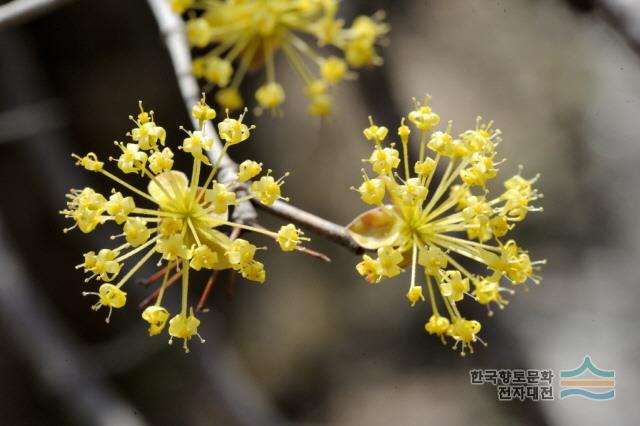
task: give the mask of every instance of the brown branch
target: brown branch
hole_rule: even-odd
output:
[[[290,204],[278,200],[273,205],[269,206],[262,204],[257,201],[253,201],[255,206],[276,216],[292,222],[308,230],[324,237],[337,244],[346,248],[356,254],[361,254],[365,251],[350,236],[345,227],[336,224],[325,219],[290,205]]]
[[[24,23],[36,18],[70,2],[72,0],[14,0],[0,6],[0,30]]]

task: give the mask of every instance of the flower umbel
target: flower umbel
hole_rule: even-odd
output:
[[[239,89],[247,72],[265,66],[266,81],[255,92],[258,109],[277,111],[286,98],[285,90],[277,80],[275,73],[275,57],[278,51],[283,52],[291,66],[304,82],[306,95],[309,99],[308,113],[315,116],[325,116],[331,112],[332,100],[329,89],[345,79],[353,78],[355,73],[350,70],[378,64],[383,63],[375,47],[389,31],[389,26],[383,22],[384,15],[381,11],[371,16],[358,16],[348,28],[342,19],[337,18],[338,0],[175,0],[170,3],[176,13],[188,13],[186,26],[187,38],[192,46],[204,52],[193,61],[193,69],[195,76],[218,88],[215,100],[224,107],[231,109],[239,108],[244,104]],[[331,46],[343,55],[324,56],[305,39],[313,39],[318,47]]]
[[[114,181],[126,195],[114,189],[108,197],[90,188],[69,191],[67,209],[60,212],[76,223],[65,232],[77,227],[84,233],[92,232],[99,225],[110,222],[122,227],[122,231],[111,238],[125,240],[115,248],[85,253],[83,263],[77,266],[90,274],[85,283],[95,279],[101,282],[98,291],[82,293],[99,297],[92,309],[97,310],[104,306],[109,308],[108,323],[112,310],[124,307],[128,296],[122,288],[144,264],[156,258],[161,269],[156,275],[162,280],[154,305],[146,308],[141,316],[149,325],[149,335],[160,334],[168,321],[170,338],[184,339],[184,349],[188,352],[187,341],[198,335],[197,328],[200,323],[188,302],[189,270],[234,270],[247,279],[262,283],[266,276],[263,264],[254,259],[257,247],[242,238],[232,240],[224,231],[231,228],[261,233],[275,240],[284,251],[295,250],[303,238],[300,231],[292,225],[286,225],[278,233],[235,222],[229,218],[229,210],[238,204],[255,198],[266,204],[271,204],[281,197],[282,178],[276,181],[267,173],[254,183],[258,190],[250,191],[252,179],[262,173],[261,164],[247,160],[233,182],[217,182],[216,176],[224,155],[229,147],[248,139],[253,128],[243,123],[244,114],[237,119],[228,117],[219,124],[219,131],[224,144],[217,157],[210,162],[208,155],[214,144],[213,136],[205,131],[205,122],[215,117],[215,111],[207,105],[204,96],[191,112],[201,125],[198,130],[187,132],[180,149],[193,158],[190,176],[173,169],[173,150],[165,146],[165,130],[155,123],[153,112],[146,112],[140,102],[140,112],[136,118],[130,117],[136,126],[127,134],[133,141],[128,143],[115,142],[121,152],[118,158],[110,158],[123,173],[136,173],[149,181],[145,192],[107,170],[93,152],[83,156],[73,155],[79,165],[90,171],[100,173]],[[181,309],[173,318],[162,304],[165,289],[182,277]],[[242,197],[237,197],[234,189],[241,185],[245,188]],[[136,256],[140,258],[130,267],[124,267],[125,263]],[[266,178],[267,185],[258,184]]]
[[[398,151],[394,143],[384,146],[389,129],[376,125],[370,117],[370,126],[364,130],[364,137],[376,144],[370,158],[362,161],[370,164],[375,176],[370,178],[363,169],[363,183],[355,189],[365,203],[376,207],[360,216],[349,225],[348,230],[356,242],[367,250],[377,250],[377,259],[366,254],[355,269],[371,284],[399,274],[404,268],[411,267],[410,286],[406,295],[412,306],[424,300],[423,287],[427,290],[431,315],[425,326],[427,333],[439,335],[444,344],[446,336],[454,339],[454,350],[460,344],[462,356],[473,351],[473,343],[480,341],[481,323],[464,318],[458,308],[458,302],[470,298],[488,307],[489,315],[493,314],[488,304],[494,303],[501,309],[508,303],[503,297],[504,293],[514,294],[513,290],[501,285],[505,280],[516,286],[530,280],[538,285],[542,278],[534,273],[545,261],[531,261],[527,252],[518,246],[514,240],[502,238],[518,223],[525,219],[529,212],[543,210],[530,204],[543,196],[533,186],[539,176],[528,179],[521,175],[522,170],[504,182],[504,192],[491,198],[486,183],[497,176],[499,161],[495,161],[495,149],[500,141],[501,132],[478,117],[475,128],[453,136],[451,121],[445,131],[436,131],[440,118],[429,106],[428,96],[424,105],[417,103],[407,117],[418,135],[418,159],[411,169],[408,159],[411,130],[403,118],[398,129],[402,152]],[[474,274],[464,265],[467,260],[483,265],[487,271],[485,275]],[[424,279],[418,279],[418,271],[421,266]],[[437,183],[436,173],[444,169]]]

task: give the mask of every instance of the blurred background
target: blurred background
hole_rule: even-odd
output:
[[[124,138],[139,99],[156,111],[156,121],[167,129],[170,145],[182,139],[178,126],[189,122],[166,50],[146,2],[119,0],[100,2],[78,0],[28,23],[0,31],[0,390],[0,423],[8,425],[283,425],[459,425],[637,424],[640,339],[637,330],[640,185],[638,122],[640,115],[640,51],[625,41],[625,33],[640,16],[640,3],[615,0],[627,15],[613,14],[604,1],[567,3],[558,0],[462,1],[342,1],[345,19],[385,8],[392,30],[383,68],[361,72],[358,81],[341,85],[332,122],[323,125],[305,115],[306,103],[299,80],[283,62],[277,71],[288,94],[283,118],[248,117],[258,126],[250,141],[231,153],[238,162],[250,156],[274,169],[275,175],[292,172],[283,190],[293,204],[344,225],[366,208],[348,187],[359,184],[361,161],[371,149],[361,134],[369,114],[392,129],[412,107],[411,98],[431,94],[435,111],[461,128],[473,127],[476,114],[495,120],[504,137],[498,155],[507,157],[501,176],[510,176],[524,163],[526,177],[541,172],[544,214],[531,214],[513,234],[535,259],[547,258],[543,283],[513,297],[507,308],[488,319],[484,307],[465,303],[464,311],[483,322],[483,336],[490,344],[464,359],[422,330],[429,313],[425,305],[410,309],[405,298],[407,276],[370,287],[355,273],[355,255],[316,236],[309,246],[331,256],[331,264],[303,255],[270,250],[262,254],[269,274],[265,286],[239,280],[231,292],[226,273],[215,288],[208,313],[200,315],[205,345],[192,342],[190,355],[166,344],[165,336],[150,338],[135,306],[150,290],[129,284],[130,305],[115,313],[109,326],[81,295],[83,275],[75,269],[83,252],[104,246],[107,233],[61,233],[66,224],[60,214],[68,188],[90,185],[107,192],[109,183],[73,166],[69,153],[94,151],[104,158],[112,153],[112,140]],[[574,369],[588,353],[600,368],[616,370],[616,399],[602,403],[573,398],[541,403],[498,402],[493,386],[470,386],[468,370],[478,368]],[[273,228],[281,222],[262,213],[260,223]]]

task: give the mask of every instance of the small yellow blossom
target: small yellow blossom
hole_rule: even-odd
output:
[[[475,320],[467,320],[462,317],[455,317],[447,331],[447,335],[453,338],[455,342],[453,347],[454,351],[459,343],[461,346],[461,355],[466,356],[465,348],[469,349],[470,353],[474,353],[473,346],[470,344],[477,341],[484,342],[476,335],[481,329],[481,324]]]
[[[413,286],[415,287],[411,287],[406,296],[407,296],[413,307],[419,300],[425,301],[425,299],[423,295],[422,287],[420,286]]]
[[[433,172],[436,166],[436,163],[434,159],[429,157],[422,161],[417,161],[414,166],[414,172],[420,177],[424,179],[425,177],[428,178]]]
[[[264,283],[266,275],[265,274],[264,266],[261,262],[253,260],[241,268],[241,275],[246,279],[260,283]]]
[[[427,131],[431,129],[439,123],[440,119],[439,115],[433,112],[428,105],[429,97],[424,106],[416,101],[415,102],[416,109],[410,112],[408,116],[409,121],[415,125],[418,130]],[[438,137],[447,136],[441,132],[435,132],[434,136]]]
[[[369,117],[370,123],[371,124],[368,128],[364,129],[363,134],[367,140],[372,140],[378,143],[383,141],[388,134],[388,129],[383,126],[378,126],[374,124],[372,119],[373,118]]]
[[[378,249],[378,267],[380,272],[380,276],[389,278],[399,274],[401,270],[398,265],[403,261],[402,254],[398,251],[390,247],[386,246]]]
[[[212,30],[207,20],[203,18],[194,18],[187,21],[186,28],[187,37],[189,41],[193,46],[201,48],[205,47],[211,40]]]
[[[452,122],[448,123],[446,130],[435,130],[441,117],[431,109],[428,96],[424,104],[415,101],[415,107],[406,118],[419,134],[417,159],[412,169],[408,163],[410,138],[413,133],[403,118],[397,132],[402,148],[402,157],[392,141],[385,147],[383,143],[388,136],[387,127],[376,125],[370,117],[368,126],[363,133],[365,138],[375,143],[374,151],[367,161],[377,176],[371,180],[363,170],[363,182],[357,190],[363,202],[374,205],[373,209],[360,215],[347,227],[351,235],[363,249],[378,251],[377,260],[366,254],[356,266],[356,271],[371,283],[400,274],[405,267],[411,270],[409,291],[406,295],[412,305],[427,298],[423,295],[423,286],[427,291],[431,314],[425,326],[426,332],[439,336],[444,343],[446,338],[454,339],[454,348],[461,346],[461,355],[473,351],[473,343],[482,341],[478,335],[481,329],[480,322],[462,317],[457,304],[467,296],[486,306],[491,316],[490,303],[502,308],[508,303],[502,294],[515,292],[501,285],[503,280],[519,285],[531,281],[537,284],[542,278],[535,273],[545,261],[532,261],[527,251],[518,246],[514,240],[501,240],[531,212],[543,210],[531,204],[543,196],[533,186],[539,176],[528,179],[522,176],[522,169],[504,183],[504,193],[491,197],[486,183],[497,177],[501,161],[495,161],[495,149],[501,139],[501,131],[493,128],[493,122],[484,123],[479,117],[474,128],[454,136]],[[485,274],[469,272],[466,265],[467,261],[477,262],[486,268]],[[437,183],[437,170],[444,170]],[[367,24],[363,22],[362,32],[366,33]],[[417,274],[420,266],[423,273]]]
[[[198,77],[204,78],[205,80],[222,88],[227,87],[233,74],[233,67],[230,61],[217,57],[205,57],[203,58],[199,58],[194,61],[194,74]],[[195,67],[197,63],[196,61],[202,61],[201,67]],[[200,72],[195,71],[201,69]]]
[[[171,170],[173,166],[173,152],[169,148],[165,148],[161,151],[157,151],[152,154],[149,158],[149,169],[155,174],[159,174]]]
[[[193,157],[208,165],[210,164],[208,158],[204,153],[203,150],[209,151],[212,148],[214,141],[212,136],[208,135],[205,136],[202,131],[196,131],[192,132],[188,132],[189,137],[185,138],[182,145],[182,150],[193,155]]]
[[[131,131],[130,135],[133,141],[138,143],[139,148],[143,150],[148,150],[157,149],[157,143],[164,145],[166,137],[166,131],[161,127],[156,125],[156,124],[153,120],[153,114],[142,111],[139,115],[138,120],[133,120],[132,116],[131,119],[138,126]]]
[[[76,164],[81,166],[85,168],[86,170],[91,171],[99,171],[103,169],[104,163],[100,161],[99,162],[95,153],[91,152],[84,156],[85,157],[80,157],[74,154],[73,157],[78,159]]]
[[[285,100],[285,94],[284,90],[280,84],[275,82],[270,82],[258,88],[255,95],[258,103],[261,107],[265,109],[269,109],[273,110],[280,106]]]
[[[337,17],[339,2],[335,0],[171,0],[172,9],[178,14],[185,14],[187,38],[192,46],[200,49],[193,62],[193,74],[219,89],[215,97],[223,108],[236,109],[244,105],[238,90],[247,74],[252,69],[263,68],[266,75],[266,83],[257,89],[255,97],[260,108],[273,110],[279,108],[286,98],[284,88],[277,82],[275,61],[278,52],[282,52],[294,70],[306,84],[318,80],[329,86],[334,86],[343,80],[353,78],[354,74],[351,69],[380,65],[382,61],[376,50],[390,30],[381,11],[371,16],[357,16],[350,27],[345,27],[344,20]],[[310,114],[320,117],[328,115],[331,111],[332,101],[329,93],[308,93]],[[325,57],[313,44],[314,39],[318,47],[331,46],[343,54]]]
[[[425,326],[425,330],[430,334],[435,334],[441,337],[442,342],[445,343],[444,337],[450,327],[450,323],[449,319],[438,314],[434,313],[429,319]]]
[[[474,286],[475,288],[472,294],[480,304],[487,305],[489,317],[493,315],[493,311],[489,308],[489,304],[493,302],[501,309],[510,302],[504,299],[503,300],[501,293],[506,292],[510,294],[515,294],[514,290],[503,287],[501,287],[499,281],[495,280],[490,277],[483,277],[474,281]]]
[[[259,163],[252,160],[246,160],[239,165],[238,174],[238,180],[241,182],[245,182],[260,174],[262,170],[262,163]]]
[[[270,169],[267,175],[261,177],[260,180],[253,182],[251,189],[257,196],[258,200],[265,205],[272,205],[277,200],[281,198],[281,191],[280,187],[283,185],[285,176],[289,176],[287,172],[281,179],[276,180],[268,174],[272,171]]]
[[[446,254],[438,247],[434,246],[430,246],[429,248],[421,250],[418,259],[418,263],[424,267],[426,274],[434,276],[438,276],[440,271],[447,267],[448,262],[448,258]]]
[[[134,217],[127,220],[123,228],[124,233],[126,241],[133,247],[137,247],[145,243],[149,238],[151,234],[151,230],[146,227],[147,222],[143,219],[139,217]]]
[[[335,84],[339,82],[343,79],[348,75],[348,64],[342,59],[335,56],[331,56],[321,61],[320,70],[321,75],[324,80],[331,84]]]
[[[383,175],[391,173],[393,169],[397,168],[400,163],[399,152],[393,148],[376,148],[371,155],[368,162],[370,163],[374,172],[378,174]]]
[[[242,96],[237,88],[231,87],[218,90],[215,96],[216,101],[224,108],[230,110],[236,110],[241,108],[244,104]]]
[[[142,171],[146,164],[148,156],[144,151],[142,151],[139,145],[134,143],[129,143],[125,145],[121,143],[115,143],[121,148],[122,152],[117,162],[118,168],[125,173],[136,173]]]
[[[367,204],[376,205],[380,204],[384,198],[385,194],[385,186],[384,182],[380,179],[376,178],[370,180],[365,173],[364,177],[364,181],[357,190],[361,196],[361,200]]]
[[[218,254],[205,245],[196,248],[193,252],[190,264],[191,268],[195,270],[199,270],[203,268],[210,269],[214,269],[214,267],[218,262]]]
[[[122,308],[126,303],[126,298],[127,294],[115,285],[106,283],[101,285],[98,292],[82,292],[83,295],[98,295],[98,302],[92,306],[92,309],[97,311],[103,306],[109,307],[109,312],[105,321],[109,323],[113,308]]]
[[[111,195],[106,205],[106,209],[109,214],[113,216],[116,223],[120,224],[124,222],[127,218],[130,213],[135,209],[135,204],[133,198],[129,196],[124,198],[120,192],[116,192]]]
[[[219,183],[214,183],[212,189],[208,190],[205,195],[205,200],[211,204],[211,210],[215,213],[220,214],[227,213],[229,205],[234,205],[236,200],[236,193],[228,190],[228,185]]]
[[[440,284],[440,291],[443,296],[449,297],[451,301],[457,302],[463,299],[465,293],[469,291],[470,287],[468,278],[463,279],[460,271],[454,270],[449,270],[445,272]]]
[[[243,123],[244,114],[241,114],[239,119],[226,118],[218,124],[218,129],[220,136],[229,146],[237,144],[247,140],[250,136],[250,131],[256,126],[250,126],[250,127]]]
[[[168,319],[170,314],[164,307],[158,306],[153,305],[146,308],[145,309],[142,314],[142,318],[149,323],[150,326],[148,330],[150,337],[159,334],[164,328]]]
[[[203,93],[201,100],[197,104],[193,106],[192,111],[192,116],[198,120],[201,123],[207,120],[212,120],[217,116],[216,111],[207,104],[205,99],[205,95]]]
[[[256,246],[243,239],[238,238],[231,243],[227,249],[225,254],[227,259],[232,267],[237,270],[246,266],[252,262],[257,248]]]
[[[379,268],[379,263],[368,255],[364,255],[363,260],[356,265],[356,269],[358,273],[364,277],[369,283],[373,283],[378,282],[378,278],[379,274],[378,272]]]
[[[297,247],[302,240],[308,240],[308,238],[302,237],[303,233],[292,224],[288,224],[281,227],[277,235],[277,241],[283,251],[291,251],[297,248]]]
[[[82,232],[87,233],[92,232],[99,224],[103,223],[108,219],[102,215],[106,209],[106,205],[107,201],[103,195],[95,192],[92,188],[87,187],[82,190],[72,190],[66,195],[69,201],[67,203],[67,210],[62,211],[76,222],[73,227],[63,230],[67,232],[77,226]]]
[[[171,337],[169,341],[171,345],[173,338],[183,339],[183,348],[187,354],[189,352],[188,341],[194,336],[198,336],[202,343],[206,341],[198,334],[197,329],[201,322],[194,315],[193,308],[191,308],[188,316],[184,313],[176,314],[169,322],[169,333]]]
[[[118,274],[121,268],[121,265],[117,259],[120,254],[118,250],[102,249],[97,254],[92,251],[84,254],[84,263],[76,267],[78,268],[82,267],[86,272],[90,272],[93,274],[89,278],[84,281],[88,282],[92,278],[97,277],[106,282],[112,281]]]
[[[92,232],[100,225],[110,222],[117,224],[119,230],[111,239],[122,239],[116,247],[86,252],[77,268],[89,275],[84,282],[99,281],[98,291],[87,291],[82,293],[99,297],[92,309],[97,310],[104,306],[109,307],[108,322],[113,309],[125,307],[127,295],[123,288],[140,268],[150,262],[162,268],[154,282],[163,279],[155,294],[155,304],[143,310],[142,319],[149,324],[149,335],[162,333],[170,316],[162,302],[165,292],[172,283],[182,278],[181,309],[169,322],[169,336],[184,340],[184,349],[190,337],[197,336],[198,321],[189,305],[189,270],[233,270],[249,280],[261,283],[267,278],[264,265],[254,258],[258,247],[243,239],[232,240],[226,232],[229,228],[260,233],[278,242],[284,252],[296,248],[305,237],[292,225],[284,226],[277,233],[262,228],[235,222],[229,219],[229,210],[253,198],[270,204],[280,197],[283,178],[276,181],[268,173],[254,181],[262,171],[262,164],[249,160],[242,163],[237,177],[229,172],[230,181],[218,182],[218,173],[223,157],[229,147],[249,139],[252,127],[243,123],[244,113],[236,119],[227,116],[218,126],[224,145],[215,147],[214,135],[208,133],[205,123],[217,116],[204,97],[192,108],[192,116],[198,121],[199,127],[193,131],[183,130],[188,134],[180,147],[193,161],[189,175],[173,169],[175,149],[165,145],[166,132],[156,122],[152,111],[147,112],[139,103],[140,111],[135,118],[130,116],[136,127],[126,134],[132,141],[115,143],[121,152],[117,158],[111,158],[123,173],[137,173],[149,183],[145,189],[141,189],[109,171],[93,152],[83,156],[73,155],[78,166],[103,175],[119,185],[119,191],[112,189],[108,199],[91,188],[73,189],[67,195],[67,207],[60,213],[75,223],[66,232],[77,227],[84,233]],[[242,189],[242,197],[236,195],[236,189]],[[218,156],[208,159],[213,150]],[[177,7],[187,4],[175,2]]]

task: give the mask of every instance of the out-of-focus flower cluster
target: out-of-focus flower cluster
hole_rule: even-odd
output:
[[[248,160],[241,163],[235,181],[223,183],[217,181],[216,176],[228,148],[247,140],[253,128],[243,122],[244,114],[237,119],[228,117],[218,123],[219,135],[223,142],[212,164],[207,154],[215,147],[214,135],[205,132],[205,122],[215,118],[216,112],[207,105],[204,98],[193,107],[192,114],[201,123],[198,130],[188,131],[179,149],[193,157],[191,176],[173,169],[175,152],[165,144],[166,131],[155,122],[153,112],[146,112],[140,103],[140,112],[136,118],[130,117],[136,126],[126,135],[131,139],[128,143],[116,142],[120,155],[111,159],[124,174],[138,174],[149,182],[145,192],[110,172],[94,153],[74,157],[78,165],[90,171],[102,174],[118,184],[125,194],[112,188],[111,195],[104,195],[89,187],[70,191],[66,209],[60,212],[76,223],[66,231],[76,228],[87,234],[106,222],[113,222],[121,228],[112,240],[122,239],[122,243],[113,248],[104,248],[84,254],[84,261],[77,267],[89,274],[86,283],[96,280],[100,284],[97,291],[85,291],[83,295],[95,295],[99,299],[92,309],[109,308],[108,322],[114,308],[122,308],[128,299],[123,287],[145,263],[155,259],[161,270],[158,274],[162,279],[155,303],[144,310],[141,317],[150,324],[149,333],[155,335],[161,332],[168,320],[170,337],[184,339],[184,349],[188,351],[187,342],[193,336],[200,336],[197,331],[199,322],[188,302],[189,270],[235,270],[246,279],[261,283],[265,281],[265,266],[255,258],[258,247],[241,238],[231,239],[224,230],[238,228],[264,234],[276,240],[284,251],[294,250],[304,237],[294,225],[283,226],[278,233],[234,222],[229,217],[229,209],[247,200],[256,199],[269,206],[281,197],[283,178],[273,179],[270,170],[261,176],[263,164]],[[165,290],[180,278],[182,280],[181,311],[172,317],[162,303]],[[249,193],[238,198],[236,190],[241,185]],[[138,259],[130,268],[124,265],[137,255]]]
[[[388,129],[373,123],[364,130],[364,137],[376,144],[370,158],[365,160],[374,172],[371,178],[363,168],[363,183],[356,190],[365,203],[376,207],[357,218],[349,227],[350,234],[364,248],[377,251],[377,258],[365,255],[356,270],[372,284],[397,275],[407,268],[411,269],[410,284],[407,296],[412,306],[428,297],[431,315],[425,325],[426,332],[440,336],[444,344],[446,336],[454,340],[454,350],[460,343],[462,356],[467,348],[473,353],[472,343],[479,341],[480,321],[466,319],[458,310],[458,302],[468,298],[488,306],[492,303],[502,308],[508,303],[503,297],[504,293],[515,293],[512,289],[503,286],[503,282],[520,285],[530,280],[537,284],[541,278],[534,273],[544,261],[532,261],[528,253],[506,235],[517,223],[524,220],[529,212],[543,210],[530,204],[543,196],[533,186],[539,176],[528,180],[519,173],[505,181],[503,193],[490,197],[486,184],[498,174],[495,148],[500,141],[501,132],[493,127],[492,121],[486,124],[478,117],[476,127],[454,136],[451,121],[445,131],[434,131],[441,118],[428,106],[428,97],[424,106],[418,103],[407,117],[414,130],[407,126],[404,117],[398,130],[402,153],[393,143],[385,147]],[[412,168],[408,161],[410,134],[415,131],[418,135],[418,159]],[[464,261],[476,262],[485,266],[488,273],[481,275],[468,271]],[[439,182],[434,184],[439,170],[443,170]]]
[[[332,107],[332,100],[329,89],[343,80],[355,76],[351,70],[383,63],[375,48],[389,30],[389,26],[382,22],[384,15],[381,11],[371,16],[358,16],[348,28],[337,16],[338,0],[171,0],[171,6],[175,12],[186,15],[186,29],[189,43],[204,53],[196,56],[193,65],[194,74],[217,88],[216,99],[219,104],[231,110],[239,108],[244,105],[239,89],[248,71],[264,67],[266,76],[264,83],[255,91],[255,97],[260,110],[277,110],[285,99],[285,90],[276,78],[274,58],[278,51],[282,51],[292,67],[304,82],[305,94],[309,100],[308,112],[312,115],[321,117],[329,114]],[[314,40],[317,47],[332,46],[339,55],[323,56],[308,40]]]

